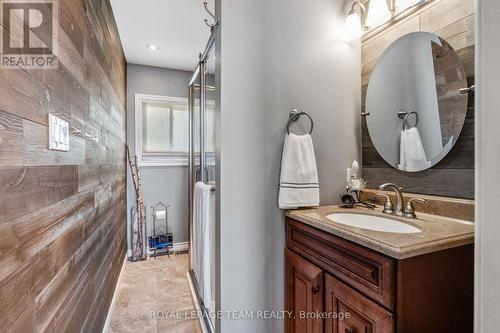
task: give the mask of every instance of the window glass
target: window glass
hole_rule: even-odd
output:
[[[139,104],[141,109],[140,114],[142,125],[141,131],[142,135],[141,147],[142,151],[142,160],[163,159],[170,157],[187,157],[188,151],[188,113],[187,100],[184,102],[177,98],[173,98],[170,102],[168,97],[163,97],[156,99],[142,99]]]

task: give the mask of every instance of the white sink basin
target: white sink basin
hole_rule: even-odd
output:
[[[405,234],[420,233],[419,229],[411,225],[394,220],[382,217],[361,214],[337,213],[336,213],[325,216],[330,220],[334,222],[358,228],[376,231],[392,233],[401,233]]]

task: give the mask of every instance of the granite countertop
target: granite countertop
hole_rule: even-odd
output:
[[[381,206],[377,206],[374,211],[363,207],[347,209],[336,206],[324,206],[316,208],[308,209],[290,210],[286,212],[286,216],[371,249],[397,259],[403,259],[468,244],[474,243],[474,223],[445,217],[417,212],[417,219],[409,219],[383,214]],[[389,218],[403,222],[418,228],[422,232],[411,234],[405,234],[374,231],[345,225],[328,220],[326,216],[333,213],[351,213],[364,214]]]

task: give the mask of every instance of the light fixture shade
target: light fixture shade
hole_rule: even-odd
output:
[[[346,17],[345,21],[345,25],[344,29],[345,29],[344,35],[346,40],[348,41],[352,41],[361,38],[363,34],[363,30],[361,24],[361,20],[359,14],[355,12],[353,12]]]
[[[391,19],[391,14],[388,8],[387,1],[385,0],[370,0],[369,4],[368,13],[366,20],[366,25],[370,27],[376,27],[381,25],[385,23]]]

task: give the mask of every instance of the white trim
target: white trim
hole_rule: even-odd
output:
[[[112,314],[117,298],[118,288],[122,279],[123,271],[124,271],[125,263],[127,259],[127,255],[125,255],[122,265],[118,280],[117,281],[114,291],[113,295],[112,300],[108,309],[108,313],[107,314],[105,323],[102,330],[102,333],[106,333],[109,332],[110,323],[111,323]]]
[[[179,242],[173,244],[173,247],[171,252],[172,254],[178,251],[188,251],[189,249],[189,242]],[[147,247],[147,251],[148,255],[152,255],[152,251],[151,253],[149,247]]]
[[[172,251],[174,252],[181,251],[189,251],[189,242],[178,242],[180,243],[175,243],[174,242]],[[127,258],[133,257],[132,256],[132,251],[133,250],[129,249],[127,251]],[[147,253],[149,253],[149,246],[147,249]]]
[[[168,167],[171,166],[188,166],[188,157],[171,157],[157,158],[144,160],[142,150],[142,100],[151,100],[186,104],[188,107],[188,98],[184,97],[175,97],[156,95],[144,94],[136,93],[135,96],[134,115],[135,119],[135,129],[134,127],[135,137],[134,143],[135,151],[138,161],[138,165],[143,167],[164,166]]]
[[[149,161],[145,162],[139,162],[138,165],[140,167],[165,167],[184,166],[182,167],[188,166],[188,162],[187,159],[177,158],[166,158],[169,160],[163,160],[156,162]]]
[[[180,242],[178,243],[174,243],[173,247],[173,251],[185,251],[189,250],[189,242]]]
[[[196,293],[193,282],[191,278],[191,275],[188,271],[186,274],[188,281],[190,289],[193,302],[195,304],[196,312],[200,314],[202,310],[200,305],[196,296]],[[200,324],[203,333],[210,333],[203,318],[203,316],[198,316],[198,320]]]
[[[498,91],[497,85],[500,68],[498,64],[500,53],[500,46],[498,42],[498,17],[500,13],[500,1],[485,1],[475,0],[477,10],[476,21],[476,42],[475,73],[476,79],[475,102],[475,167],[476,177],[475,186],[476,194],[475,254],[474,333],[487,333],[498,332],[498,315],[500,311],[500,263],[498,259],[500,255],[500,229],[498,211],[498,199],[500,195],[500,181],[498,176],[499,154],[499,138],[498,125],[500,118],[497,101]]]

